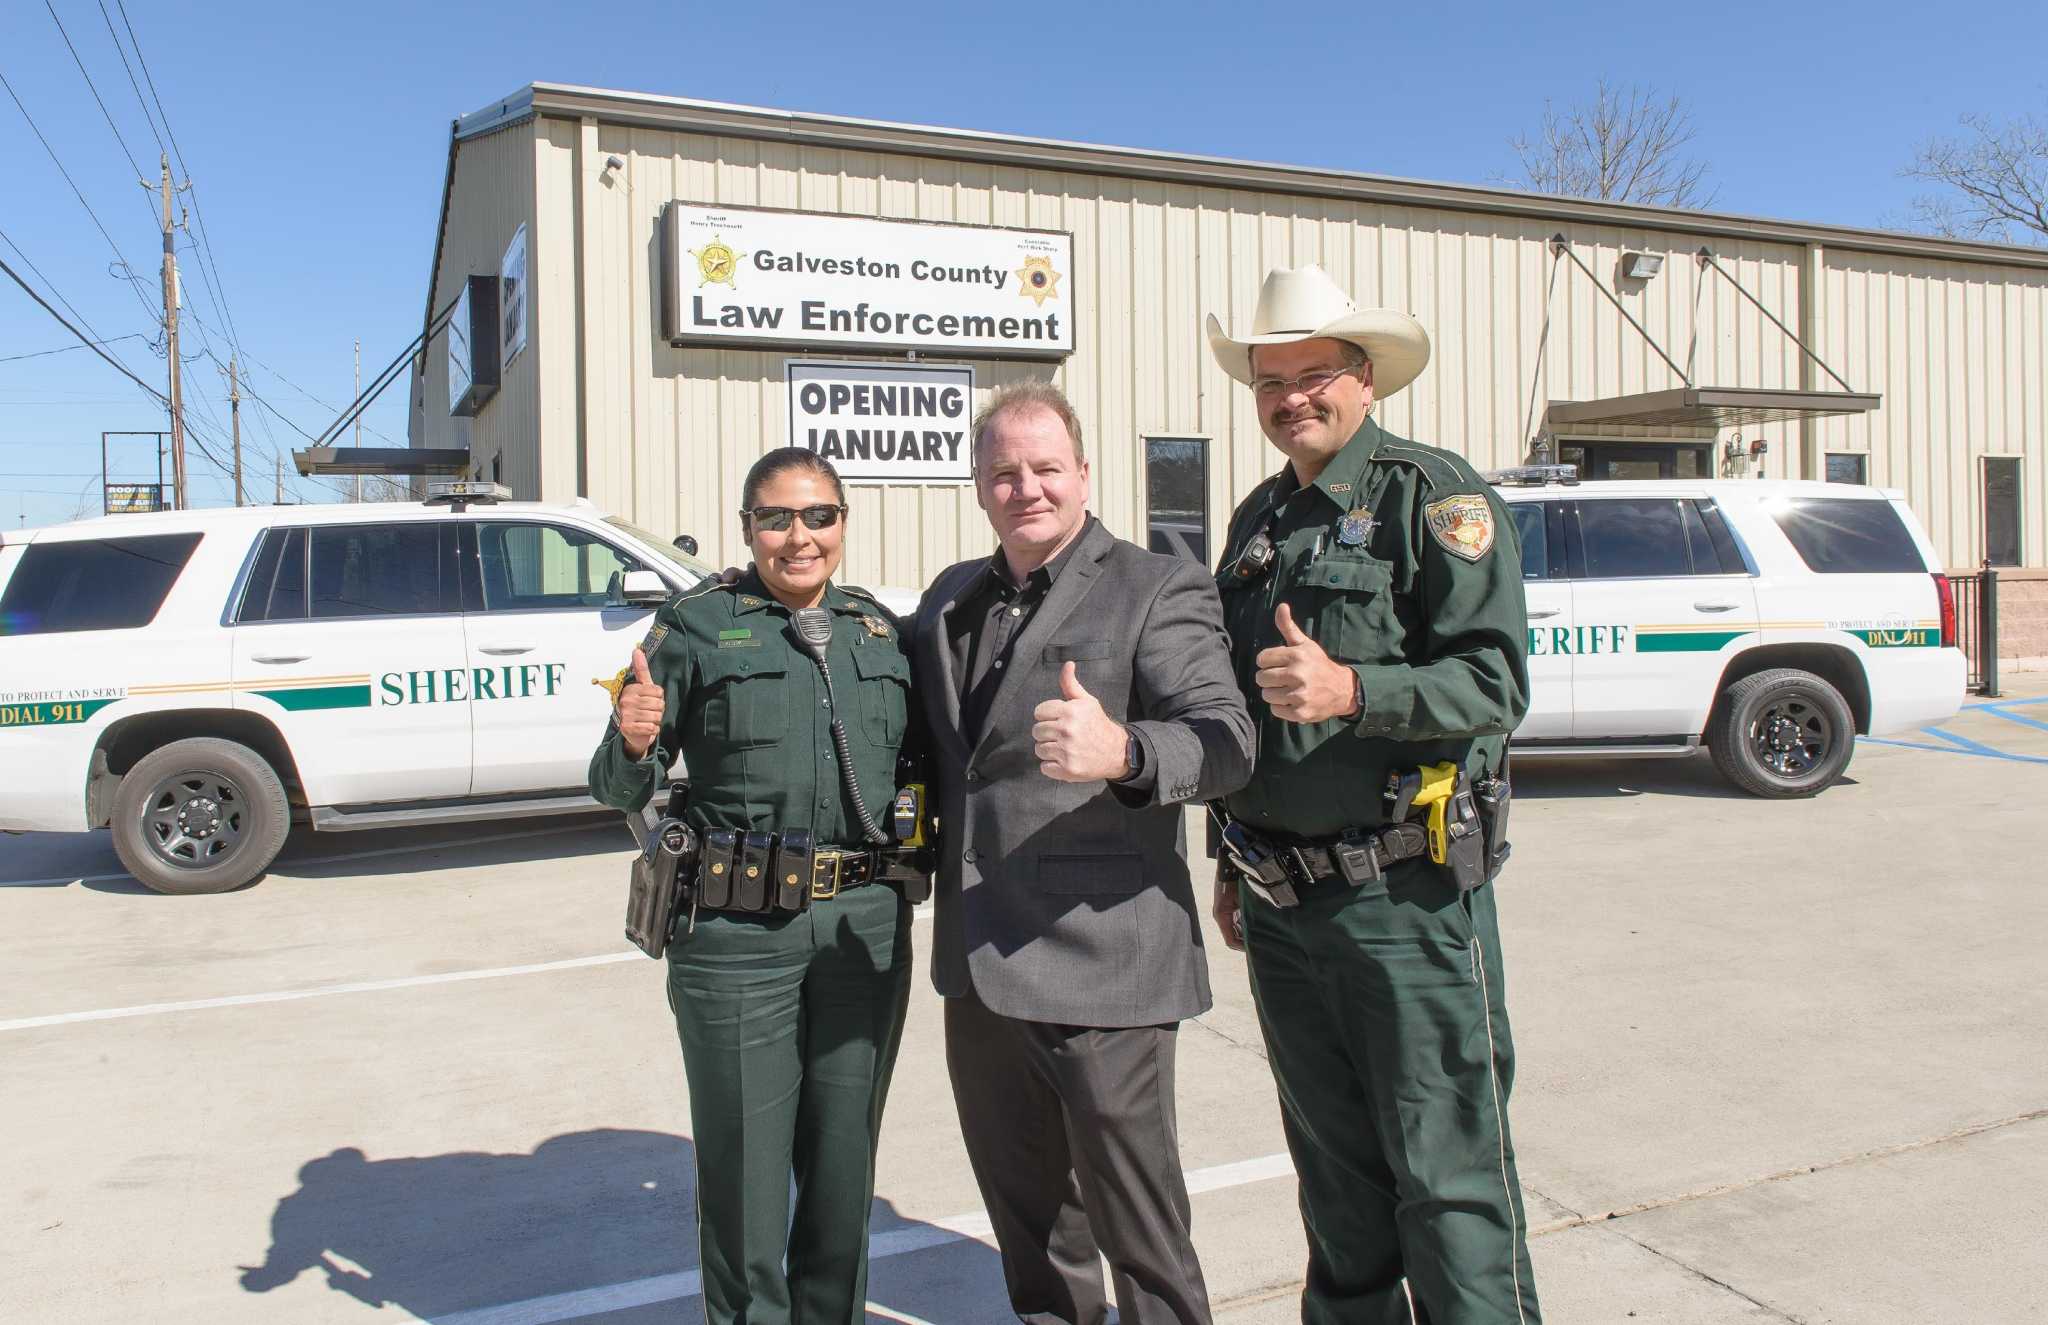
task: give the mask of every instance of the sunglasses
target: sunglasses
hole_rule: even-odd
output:
[[[778,532],[788,531],[799,517],[809,530],[820,530],[834,526],[848,508],[844,505],[818,504],[799,509],[779,506],[763,506],[741,511],[742,517],[751,519],[754,529]]]

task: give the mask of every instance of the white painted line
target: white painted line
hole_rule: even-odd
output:
[[[701,1270],[692,1270],[426,1318],[403,1315],[391,1317],[387,1325],[550,1325],[695,1296],[702,1292]],[[871,1236],[869,1261],[882,1259],[967,1240],[988,1243],[992,1237],[990,1218],[982,1210]],[[1190,1195],[1250,1184],[1293,1174],[1290,1158],[1285,1152],[1184,1173]],[[916,1317],[892,1312],[869,1302],[868,1310],[887,1319],[911,1325],[929,1325]]]
[[[346,994],[354,994],[543,973],[647,959],[637,950],[527,965],[332,985],[304,989],[229,996],[42,1016],[0,1021],[0,1032],[208,1009],[293,1001]]]
[[[365,849],[316,857],[278,860],[269,872],[286,878],[294,867],[347,863],[357,860],[430,852],[554,834],[594,830],[604,825],[588,824],[579,826],[560,826],[394,847]],[[110,873],[83,875],[65,875],[34,879],[0,879],[0,887],[20,886],[25,887],[120,880],[130,877],[124,870]],[[622,853],[629,850],[622,845]]]
[[[305,988],[57,1014],[0,1021],[0,1033],[73,1024],[209,1009],[295,1001],[316,998],[536,974],[630,962],[644,957],[638,950],[540,963]],[[927,905],[913,910],[913,924],[929,919],[932,908]]]

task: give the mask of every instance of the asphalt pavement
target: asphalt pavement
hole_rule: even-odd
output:
[[[125,879],[103,835],[0,837],[0,1172],[0,1320],[75,1325],[137,1321],[621,1325],[699,1319],[689,1110],[659,968],[622,944],[626,832],[607,819],[365,835],[295,833],[280,864],[256,887],[220,897],[161,898]],[[1812,801],[1760,802],[1727,788],[1706,759],[1520,765],[1512,861],[1498,895],[1519,1070],[1511,1103],[1544,1313],[1551,1322],[2047,1322],[2048,993],[2038,949],[2048,933],[2048,678],[2024,675],[1939,728],[1861,744],[1846,781]],[[1304,1251],[1274,1095],[1239,957],[1210,942],[1216,1007],[1181,1034],[1180,1117],[1198,1243],[1220,1322],[1296,1321]],[[869,1320],[960,1325],[1011,1320],[945,1081],[939,1019],[921,964],[880,1159]]]

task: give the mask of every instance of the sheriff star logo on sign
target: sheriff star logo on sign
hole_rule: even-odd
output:
[[[1432,537],[1448,552],[1470,562],[1476,562],[1490,550],[1495,540],[1495,529],[1492,509],[1484,497],[1477,495],[1457,495],[1431,504],[1424,509]]]

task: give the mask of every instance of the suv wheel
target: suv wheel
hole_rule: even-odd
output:
[[[1757,796],[1784,798],[1813,795],[1839,779],[1851,759],[1855,734],[1854,719],[1844,698],[1829,682],[1812,673],[1789,667],[1755,673],[1726,687],[1711,721],[1708,738],[1714,763],[1731,782]]]
[[[265,759],[243,745],[216,738],[194,738],[169,743],[141,759],[122,779],[116,797],[111,827],[115,849],[126,869],[146,887],[163,894],[218,893],[238,888],[258,878],[282,849],[289,827],[289,807],[283,785]]]

